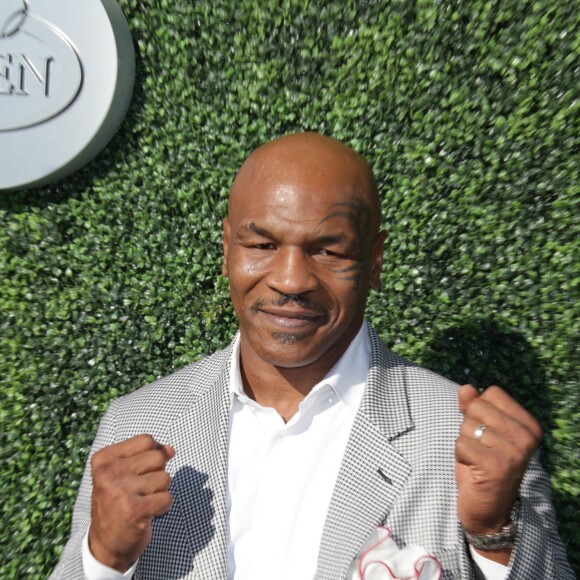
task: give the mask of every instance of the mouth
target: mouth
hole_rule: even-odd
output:
[[[325,320],[325,316],[321,313],[304,310],[299,310],[280,308],[261,308],[257,311],[262,314],[269,323],[275,326],[287,329],[303,329],[322,324]]]

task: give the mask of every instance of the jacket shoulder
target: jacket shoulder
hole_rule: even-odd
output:
[[[392,405],[394,398],[407,400],[412,416],[418,417],[426,413],[430,415],[437,409],[439,413],[457,415],[459,411],[457,396],[459,385],[455,382],[432,371],[407,360],[390,350],[375,331],[371,329],[370,335],[371,341],[371,382],[375,385],[374,393],[379,399],[387,397]]]
[[[102,421],[113,426],[118,441],[140,433],[147,433],[157,436],[164,433],[169,425],[192,405],[200,395],[208,389],[215,388],[219,378],[229,372],[229,364],[231,353],[231,345],[226,348],[155,381],[131,393],[113,401]]]

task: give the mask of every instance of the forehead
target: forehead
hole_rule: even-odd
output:
[[[235,231],[241,223],[276,223],[281,227],[322,228],[326,231],[330,225],[337,227],[339,221],[344,229],[367,227],[367,234],[377,229],[380,218],[377,190],[370,168],[363,158],[350,149],[333,140],[314,135],[297,135],[275,141],[258,149],[246,160],[235,179],[231,190],[228,214],[230,225]]]
[[[242,201],[241,208],[242,212],[280,213],[291,219],[321,218],[337,206],[354,200],[358,197],[347,190],[341,191],[342,188],[324,187],[306,187],[293,183],[283,184],[273,184],[272,188],[264,187],[257,188]]]
[[[300,234],[327,234],[331,231],[336,234],[367,228],[370,220],[370,209],[364,198],[356,194],[338,190],[319,191],[315,189],[297,187],[293,185],[280,184],[266,191],[261,188],[247,193],[239,204],[235,205],[230,213],[230,220],[235,228],[246,231],[249,224],[266,228],[275,233],[282,231]]]

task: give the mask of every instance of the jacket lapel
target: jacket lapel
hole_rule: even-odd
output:
[[[406,388],[405,373],[408,364],[388,351],[376,333],[369,326],[369,334],[371,341],[371,362],[364,395],[351,432],[332,497],[322,537],[318,563],[318,579],[336,580],[344,577],[351,562],[375,528],[385,520],[396,498],[404,486],[411,472],[409,464],[395,449],[391,442],[412,430],[413,423],[409,410]]]
[[[226,512],[228,437],[230,401],[229,386],[229,361],[232,347],[223,352],[223,361],[216,380],[207,382],[201,389],[193,404],[171,426],[170,435],[178,452],[171,466],[173,474],[171,491],[174,497],[174,508],[177,512],[189,544],[194,565],[192,575],[187,578],[206,578],[225,579],[227,575],[227,516]]]

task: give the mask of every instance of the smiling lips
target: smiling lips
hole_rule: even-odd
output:
[[[308,310],[295,310],[272,308],[261,308],[257,311],[266,316],[266,319],[275,325],[290,329],[294,328],[298,329],[315,324],[319,324],[324,321],[326,317],[322,314]]]

